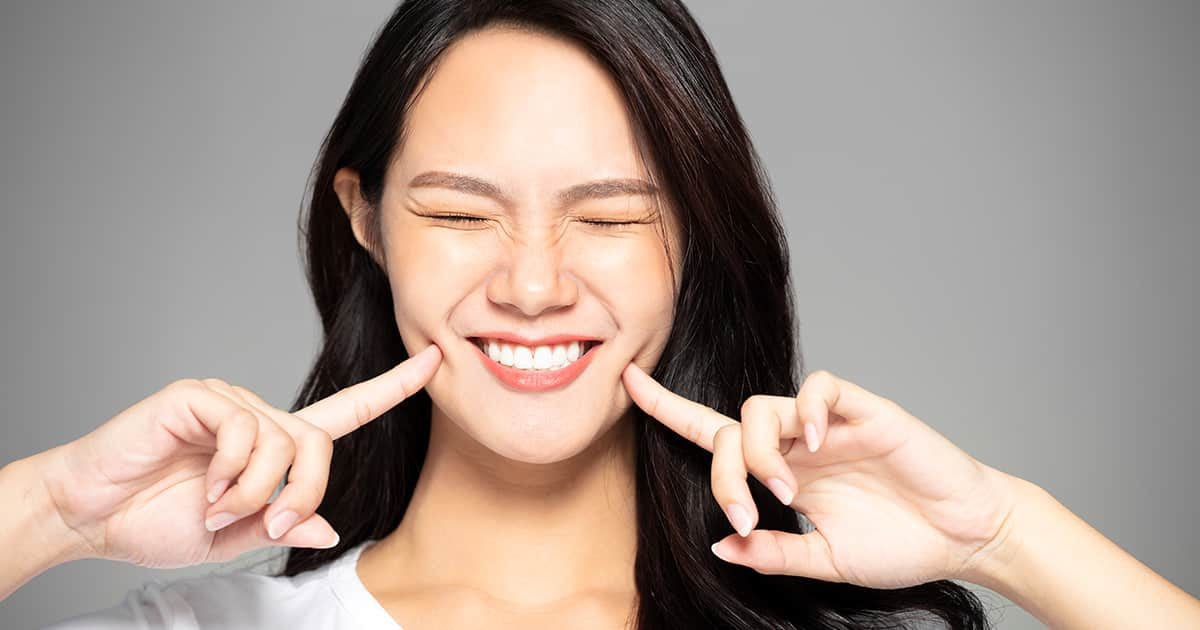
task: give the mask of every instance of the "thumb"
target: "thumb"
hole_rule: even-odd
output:
[[[280,539],[271,539],[263,522],[263,515],[269,505],[216,532],[208,561],[213,562],[221,562],[233,559],[249,551],[270,546],[320,548],[328,548],[334,546],[340,541],[340,537],[329,523],[317,513],[291,527]]]
[[[805,534],[796,534],[774,530],[755,529],[745,539],[734,533],[712,545],[712,552],[726,562],[743,565],[765,574],[780,574],[812,578],[829,582],[846,582],[834,565],[830,549],[824,537],[817,529]]]

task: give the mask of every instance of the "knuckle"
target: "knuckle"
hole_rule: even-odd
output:
[[[223,478],[230,474],[239,473],[244,463],[244,459],[233,453],[226,450],[217,450],[213,454],[210,466],[215,474]]]
[[[256,415],[248,410],[241,408],[223,422],[219,430],[232,431],[238,437],[237,444],[245,444],[247,452],[259,433],[259,421]]]
[[[316,511],[324,497],[326,491],[328,466],[325,462],[310,460],[306,462],[298,462],[290,469],[287,479],[287,483],[276,502],[282,502],[289,506],[304,517]]]
[[[259,396],[251,390],[239,385],[232,385],[231,387],[234,392],[246,400],[249,401],[265,405],[265,401]]]
[[[198,378],[186,377],[174,380],[167,384],[163,389],[165,390],[183,392],[191,392],[205,387]]]
[[[737,434],[740,430],[740,425],[735,423],[725,425],[721,427],[714,433],[713,442],[715,451],[719,447],[723,449],[732,446],[741,436]]]
[[[656,391],[653,395],[650,401],[649,400],[647,413],[652,417],[657,417],[662,399],[662,393]]]
[[[213,377],[208,377],[200,380],[206,386],[215,388],[224,389],[229,387],[227,383],[221,379]]]
[[[364,400],[360,399],[356,399],[353,406],[355,416],[356,426],[361,427],[367,424],[374,417],[370,405]]]
[[[235,411],[228,420],[236,425],[246,426],[253,425],[257,425],[258,419],[254,413],[244,407],[240,407]]]
[[[762,409],[766,403],[766,399],[762,394],[757,394],[749,397],[743,402],[740,409],[740,413],[743,418],[754,415]]]
[[[329,433],[319,428],[314,427],[310,432],[312,436],[309,440],[313,443],[314,450],[322,455],[324,459],[329,459],[333,451],[333,440]]]
[[[323,454],[332,450],[332,440],[327,432],[305,423],[303,423],[292,436],[297,446],[305,450]]]
[[[275,425],[275,429],[268,432],[268,436],[264,436],[263,446],[270,451],[279,455],[288,460],[294,459],[297,449],[297,444],[295,438]]]
[[[826,369],[819,369],[809,374],[808,378],[818,383],[833,383],[836,378],[831,372]]]
[[[278,448],[282,449],[284,457],[289,460],[294,459],[298,449],[296,440],[291,435],[284,432],[279,444]]]
[[[795,398],[798,405],[813,404],[821,402],[828,391],[836,388],[836,378],[827,370],[821,369],[810,373],[805,379]]]

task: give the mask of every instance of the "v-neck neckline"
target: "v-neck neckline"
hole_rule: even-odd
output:
[[[331,585],[336,597],[347,611],[364,628],[372,630],[404,630],[376,598],[369,592],[357,574],[356,567],[362,552],[377,541],[368,540],[348,550],[334,562],[330,570]]]

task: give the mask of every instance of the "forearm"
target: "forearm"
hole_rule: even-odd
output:
[[[968,580],[996,591],[1031,613],[1043,623],[1055,629],[1154,628],[1200,627],[1200,601],[1168,581],[1097,531],[1036,484],[1010,476],[1015,488],[1017,504],[1006,528],[1006,533],[993,552]]]
[[[48,462],[58,453],[53,449],[36,455],[14,461],[0,468],[0,504],[6,508],[0,511],[0,539],[9,543],[0,564],[0,600],[5,599],[32,578],[52,567],[70,560],[85,557],[84,549],[79,543],[79,539],[62,520],[48,493],[43,478],[43,473]]]

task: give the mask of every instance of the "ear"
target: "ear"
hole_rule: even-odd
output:
[[[360,179],[357,171],[348,167],[342,167],[335,173],[333,187],[348,218],[356,240],[380,266],[384,267],[382,257],[367,239],[368,231],[366,223],[370,215],[369,206],[361,194]]]

